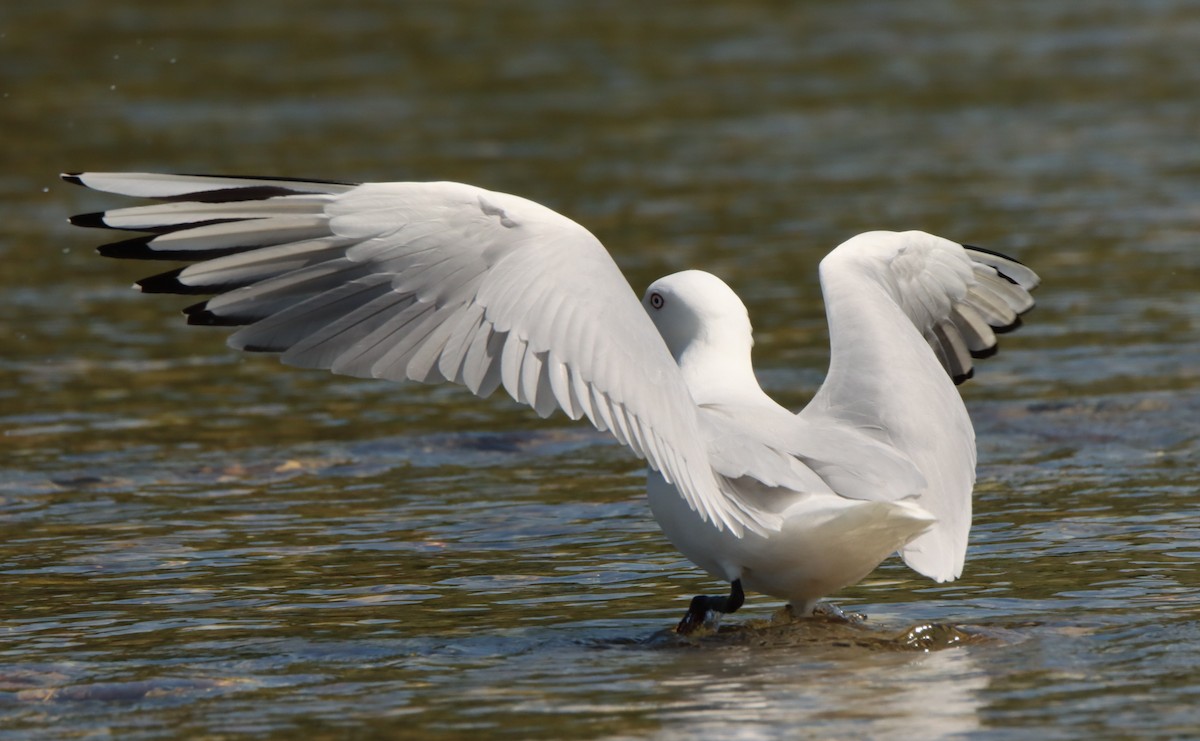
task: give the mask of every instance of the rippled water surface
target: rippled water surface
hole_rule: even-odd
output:
[[[1200,729],[1200,144],[1200,6],[1193,2],[644,2],[463,0],[423,3],[44,2],[0,7],[0,224],[0,738],[332,737],[515,738],[1181,737]],[[500,397],[481,402],[453,388],[392,386],[293,370],[225,350],[220,333],[183,326],[177,300],[127,290],[147,269],[94,256],[98,234],[69,229],[63,217],[116,202],[57,182],[58,170],[142,169],[308,176],[352,180],[454,179],[529,196],[582,221],[608,245],[636,288],[669,271],[696,266],[723,275],[751,307],[763,386],[798,408],[821,382],[828,346],[814,266],[826,251],[859,230],[919,228],[1016,255],[1043,274],[1038,307],[963,389],[978,431],[980,458],[975,527],[964,578],[937,586],[891,561],[837,601],[870,617],[864,626],[770,623],[780,603],[754,594],[721,634],[685,643],[666,634],[693,594],[720,589],[669,548],[647,513],[638,463],[603,436],[558,417],[542,422]]]

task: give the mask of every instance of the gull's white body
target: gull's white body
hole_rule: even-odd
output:
[[[731,582],[740,578],[745,589],[787,599],[799,614],[807,614],[821,598],[863,579],[890,555],[937,521],[930,513],[909,502],[882,502],[850,500],[830,492],[795,493],[787,507],[780,512],[784,522],[780,531],[764,536],[749,532],[740,538],[727,531],[716,531],[683,504],[677,492],[658,473],[650,473],[648,494],[651,510],[671,543],[692,562],[716,578]]]
[[[910,320],[876,285],[876,277],[836,263],[842,256],[837,250],[822,266],[832,327],[858,319],[879,333],[839,348],[836,329],[834,365],[820,393],[800,415],[779,406],[760,389],[752,369],[750,324],[743,304],[727,286],[709,274],[691,270],[657,281],[646,294],[662,296],[661,307],[647,306],[677,360],[702,419],[702,433],[728,492],[781,518],[779,531],[737,535],[706,526],[661,476],[651,473],[648,490],[651,509],[668,538],[685,556],[717,578],[741,581],[749,589],[785,598],[804,612],[819,598],[862,579],[888,555],[907,546],[906,557],[938,581],[957,577],[961,571],[970,519],[970,493],[974,478],[975,451],[972,427],[954,385]],[[897,235],[867,235],[843,248],[854,257],[881,247],[893,253]],[[676,341],[670,328],[687,324],[669,314],[673,309],[702,316],[705,332],[684,331]],[[910,438],[894,432],[900,424],[913,431]],[[926,234],[915,239],[943,246]],[[926,532],[925,542],[912,542]]]
[[[608,253],[586,229],[550,210],[521,198],[454,183],[347,184],[169,175],[84,173],[66,179],[100,190],[159,199],[164,203],[76,217],[76,224],[155,233],[100,249],[115,257],[191,259],[193,265],[139,282],[149,292],[219,294],[187,311],[193,323],[241,326],[229,342],[236,348],[282,353],[283,362],[358,376],[460,383],[482,397],[500,387],[545,417],[558,408],[574,419],[585,417],[649,462],[649,505],[669,540],[711,575],[805,606],[861,579],[896,550],[917,571],[941,582],[961,575],[970,523],[975,461],[974,431],[953,382],[971,375],[971,359],[995,348],[993,329],[1010,328],[1030,305],[1037,275],[1017,263],[920,232],[862,234],[837,247],[820,265],[832,344],[829,376],[806,409],[796,415],[775,403],[760,389],[751,365],[751,328],[745,307],[730,288],[707,272],[687,271],[655,281],[640,304]]]

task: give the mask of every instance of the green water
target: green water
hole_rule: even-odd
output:
[[[0,661],[0,738],[640,738],[1187,737],[1200,730],[1200,127],[1200,6],[1190,2],[661,2],[538,1],[166,3],[49,1],[0,7]],[[454,388],[394,386],[297,371],[225,350],[220,332],[184,326],[177,312],[189,300],[136,294],[127,285],[157,268],[99,259],[91,248],[106,235],[68,228],[64,216],[118,202],[58,183],[59,170],[138,169],[307,176],[349,180],[454,179],[521,194],[559,209],[595,231],[639,290],[658,275],[692,266],[721,274],[750,306],[763,386],[798,408],[821,382],[828,346],[814,266],[827,250],[859,230],[918,228],[1016,255],[1043,274],[1038,307],[963,389],[980,439],[975,525],[964,578],[939,586],[890,561],[837,601],[869,615],[866,627],[766,625],[780,603],[754,594],[724,634],[686,645],[665,636],[693,594],[719,590],[663,541],[644,504],[642,470],[623,449],[559,416],[545,422],[499,397],[481,402]]]

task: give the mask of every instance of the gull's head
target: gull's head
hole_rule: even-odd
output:
[[[735,292],[720,279],[709,273],[696,270],[688,270],[660,278],[649,286],[643,298],[643,304],[676,361],[683,365],[685,356],[694,353],[709,354],[705,351],[748,357],[753,342],[747,309]]]

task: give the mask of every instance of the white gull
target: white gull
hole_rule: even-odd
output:
[[[693,269],[658,279],[639,300],[603,245],[583,227],[546,207],[522,198],[458,183],[343,183],[301,180],[128,173],[71,173],[63,179],[101,191],[154,199],[159,203],[73,217],[76,225],[150,233],[101,247],[101,254],[125,258],[182,260],[192,264],[137,282],[142,291],[214,295],[186,310],[189,323],[238,327],[228,341],[236,349],[278,353],[286,364],[360,377],[457,383],[484,397],[500,387],[545,418],[558,409],[608,432],[649,464],[649,507],[668,538],[693,563],[732,586],[730,596],[696,597],[678,629],[684,633],[743,604],[743,588],[787,599],[800,613],[810,612],[819,599],[857,582],[897,550],[912,569],[939,582],[960,577],[966,553],[976,461],[974,430],[955,385],[973,375],[973,359],[994,353],[997,333],[1017,327],[1039,278],[1013,259],[917,231],[861,233],[822,259],[820,274],[830,329],[831,361],[826,379],[808,406],[794,414],[762,392],[751,365],[752,328],[743,302],[719,277]]]

